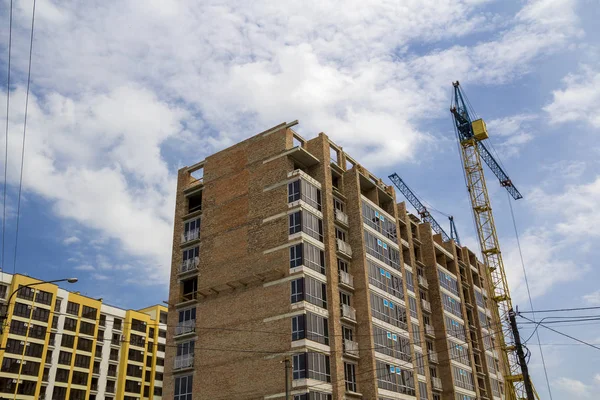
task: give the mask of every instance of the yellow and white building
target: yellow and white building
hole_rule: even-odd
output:
[[[167,307],[156,305],[139,310],[126,310],[105,304],[102,299],[95,299],[62,289],[54,284],[45,283],[21,289],[7,302],[12,293],[20,287],[41,281],[24,275],[1,273],[0,278],[0,305],[8,308],[0,340],[0,398],[25,400],[50,399],[90,400],[103,399],[108,400],[161,399],[166,340]]]

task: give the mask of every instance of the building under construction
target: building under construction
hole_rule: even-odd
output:
[[[397,201],[395,190],[376,177],[322,133],[310,141],[303,139],[292,128],[296,123],[283,123],[179,171],[176,203],[168,320],[167,346],[163,397],[171,399],[282,399],[305,400],[356,399],[432,399],[465,400],[504,398],[503,360],[498,350],[502,329],[487,293],[491,292],[484,266],[472,251],[432,231],[430,224],[407,212],[405,203]]]

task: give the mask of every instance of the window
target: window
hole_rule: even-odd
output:
[[[128,359],[132,361],[141,362],[145,361],[144,360],[144,352],[142,351],[131,349],[129,349],[128,355]]]
[[[32,319],[42,322],[43,322],[47,323],[50,315],[50,310],[39,307],[35,307],[32,313]]]
[[[414,343],[416,346],[420,346],[421,344],[421,333],[419,325],[413,323],[411,324],[413,335],[413,339]],[[426,325],[429,322],[425,322]]]
[[[46,333],[47,329],[45,326],[31,325],[30,324],[29,333],[29,337],[39,339],[45,339],[46,337]]]
[[[417,373],[421,375],[425,375],[425,365],[423,353],[419,351],[415,351],[415,355],[414,364],[416,365]]]
[[[444,288],[457,296],[459,296],[457,280],[448,274],[439,269],[438,270],[438,274],[440,282],[440,286]]]
[[[475,397],[459,393],[456,393],[456,395],[455,399],[458,400],[477,400]]]
[[[501,391],[501,386],[497,380],[493,378],[490,378],[491,383],[492,387],[492,392],[495,397],[500,397]]]
[[[27,323],[26,323],[19,321],[13,319],[11,322],[10,329],[10,333],[13,334],[17,335],[26,336],[27,332]]]
[[[160,329],[159,328],[158,336],[161,338],[166,338],[167,334],[166,330]]]
[[[391,239],[395,242],[397,239],[396,225],[394,220],[387,217],[381,212],[374,207],[367,203],[368,202],[362,201],[363,218],[363,222],[367,225],[383,235],[389,239]]]
[[[146,346],[145,345],[145,338],[142,336],[131,333],[130,336],[129,341],[131,346],[132,345],[142,347]]]
[[[373,334],[375,351],[384,354],[406,361],[410,362],[411,358],[410,349],[410,342],[408,338],[386,330],[375,325],[373,325]]]
[[[69,379],[70,370],[58,368],[56,371],[56,375],[55,380],[58,382],[62,382],[67,383]]]
[[[441,294],[442,302],[444,309],[460,318],[462,318],[462,309],[460,300],[457,300],[448,295],[447,294],[442,292]]]
[[[301,210],[293,213],[289,215],[289,234],[292,235],[301,231],[314,238],[320,241],[323,241],[323,229],[322,220],[315,215],[305,210]]]
[[[118,318],[114,318],[113,323],[113,329],[120,330],[122,330],[122,320]]]
[[[191,367],[193,364],[194,354],[194,350],[195,340],[185,342],[177,344],[175,362],[174,368],[177,369]]]
[[[62,335],[61,343],[61,347],[65,347],[70,348],[72,349],[74,345],[74,341],[75,337],[71,335],[65,334]]]
[[[419,399],[422,400],[428,400],[427,391],[427,386],[426,382],[422,382],[420,381],[418,382],[419,386]]]
[[[400,256],[399,251],[394,248],[386,242],[379,239],[376,236],[365,230],[364,235],[367,253],[397,270],[399,270],[400,266]]]
[[[77,327],[77,320],[75,319],[69,318],[65,318],[64,323],[64,329],[66,330],[75,332]]]
[[[74,303],[69,301],[67,304],[67,308],[66,312],[69,314],[77,316],[79,314],[79,310],[80,306],[78,303]]]
[[[87,385],[88,377],[88,373],[81,372],[77,371],[73,371],[73,374],[71,380],[73,384],[82,385],[88,386]]]
[[[390,272],[376,265],[373,261],[367,260],[367,262],[369,269],[369,283],[377,287],[398,298],[403,299],[404,297],[402,283],[402,279],[400,276]]]
[[[291,281],[291,302],[295,303],[303,300],[323,308],[327,308],[326,291],[326,284],[323,283],[315,279],[309,277],[305,277]]]
[[[336,238],[341,240],[345,242],[347,241],[347,232],[337,227],[335,227],[335,234]]]
[[[95,332],[95,324],[92,324],[87,322],[81,321],[80,324],[79,333],[81,333],[93,336]]]
[[[414,276],[412,272],[406,269],[405,270],[405,275],[407,290],[412,292],[414,293],[415,292],[414,283]]]
[[[82,317],[85,318],[95,320],[97,319],[97,309],[92,307],[89,307],[84,305],[82,311]]]
[[[155,380],[162,381],[163,381],[163,373],[157,372],[155,374]]]
[[[187,375],[185,376],[179,376],[175,377],[174,400],[192,400],[193,386],[193,375]]]
[[[79,337],[81,338],[78,339],[77,348],[79,350],[85,351],[87,352],[91,352],[92,350],[93,341],[89,339]]]
[[[49,305],[53,304],[52,303],[53,295],[52,293],[40,290],[36,290],[35,302],[42,304]]]
[[[69,365],[71,364],[72,354],[69,352],[64,351],[60,351],[58,359],[58,363],[64,365]]]
[[[55,304],[55,309],[58,313],[61,309],[62,304],[62,300],[61,298],[57,298]]]
[[[403,368],[379,361],[376,362],[378,388],[388,390],[413,396],[415,395],[414,376],[412,372],[404,369]]]
[[[498,360],[492,356],[488,354],[486,354],[487,365],[490,372],[492,373],[496,373],[498,370],[499,369]]]
[[[15,303],[15,305],[13,309],[13,315],[29,319],[31,314],[31,306],[25,304],[19,303]]]
[[[83,390],[71,388],[69,394],[69,400],[85,400],[87,391],[85,390]]]
[[[305,314],[299,315],[292,317],[292,341],[297,340],[306,339],[327,345],[329,344],[328,329],[328,319],[312,313],[307,313]]]
[[[479,310],[478,311],[478,312],[480,324],[483,329],[488,329],[489,331],[491,322],[485,313]]]
[[[474,291],[475,294],[476,304],[481,307],[484,308],[486,307],[484,298],[482,293],[480,293],[476,288]]]
[[[316,246],[306,242],[297,244],[290,247],[290,268],[294,268],[303,265],[312,269],[320,273],[325,274],[325,259],[324,252]]]
[[[136,331],[145,333],[146,331],[146,322],[136,319],[132,319],[131,325],[131,329]]]
[[[453,373],[454,377],[454,382],[456,386],[469,390],[474,390],[473,378],[472,373],[462,368],[456,366],[452,366]]]
[[[105,327],[106,323],[106,315],[102,314],[100,314],[99,323],[99,324],[101,327]]]
[[[90,366],[91,359],[89,356],[85,356],[80,354],[76,354],[75,359],[75,363],[73,364],[77,367],[84,368],[89,368]]]
[[[408,300],[410,315],[415,318],[418,318],[417,307],[417,302],[415,298],[411,296],[408,296]]]
[[[300,279],[293,280],[291,283],[291,304],[296,303],[304,300],[304,278],[300,278]]]
[[[142,383],[131,380],[126,380],[125,383],[125,392],[134,393],[140,393],[141,391],[141,384]],[[133,400],[138,398],[125,396],[125,400],[129,400],[129,399]]]
[[[357,388],[356,375],[356,365],[354,364],[348,363],[344,363],[345,374],[345,378],[346,390],[349,391],[354,392],[358,392]]]
[[[17,292],[17,298],[19,298],[27,300],[33,300],[35,290],[30,287],[25,286],[23,285],[19,285],[19,288]]]
[[[184,241],[186,241],[193,240],[198,238],[200,229],[201,221],[199,217],[185,222],[184,225]]]
[[[0,299],[2,299],[6,298],[8,287],[5,285],[0,285]]]
[[[470,366],[470,362],[468,350],[466,346],[449,341],[449,345],[450,359],[457,362]]]
[[[467,341],[466,340],[465,328],[463,324],[446,315],[445,314],[446,329],[447,333],[452,336],[463,341]]]
[[[317,210],[321,211],[321,190],[315,185],[311,183],[304,179],[299,179],[289,183],[288,186],[288,203],[294,202],[300,200],[304,201],[306,203]]]
[[[309,378],[327,382],[331,382],[330,371],[330,365],[329,356],[319,353],[312,352],[310,353],[301,353],[293,355],[292,362],[293,379],[300,379]]]
[[[168,315],[167,312],[161,311],[160,310],[159,318],[159,322],[163,324],[167,324],[167,319]]]
[[[199,246],[196,246],[191,248],[183,250],[182,257],[183,263],[185,264],[190,260],[194,260],[198,258],[199,256]]]
[[[142,377],[142,367],[137,365],[129,364],[127,364],[126,373],[128,376],[140,378]]]
[[[406,312],[405,308],[393,302],[383,298],[373,292],[370,293],[371,301],[371,312],[373,317],[380,320],[391,324],[395,326],[407,330],[406,316]]]

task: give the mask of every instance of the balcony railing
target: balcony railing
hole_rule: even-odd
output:
[[[435,336],[435,332],[434,327],[428,324],[426,324],[425,327],[425,331],[426,335],[432,336],[433,337]]]
[[[340,285],[343,285],[350,288],[353,288],[353,276],[350,274],[343,271],[339,271],[339,275],[340,281],[339,280]]]
[[[181,335],[195,331],[196,322],[195,319],[193,320],[189,320],[181,322],[179,322],[175,329],[175,336]]]
[[[200,230],[201,229],[197,228],[196,229],[184,232],[181,235],[181,242],[184,243],[194,240],[198,239],[199,237]]]
[[[355,357],[359,357],[358,343],[350,340],[344,339],[344,353],[351,356]]]
[[[349,257],[353,256],[352,255],[352,251],[350,245],[344,241],[338,238],[336,241],[337,247],[337,251]]]
[[[342,304],[341,310],[342,312],[342,318],[344,318],[348,319],[352,321],[356,321],[356,310],[352,307],[345,304]]]
[[[442,389],[442,384],[441,379],[436,377],[432,377],[432,386],[434,390],[438,390],[441,391]]]
[[[427,279],[423,276],[418,275],[418,284],[422,287],[426,289],[428,289],[428,283]]]
[[[431,313],[431,306],[430,302],[424,299],[421,299],[422,305],[423,310],[426,312]]]
[[[182,294],[181,298],[181,302],[185,302],[195,300],[197,300],[198,296],[198,292],[194,291],[196,292],[191,292]]]
[[[337,209],[335,211],[335,217],[336,221],[348,226],[348,215],[341,211]]]
[[[438,354],[434,352],[429,352],[428,354],[428,358],[431,363],[438,363]]]
[[[179,272],[181,274],[194,270],[198,270],[199,261],[199,257],[193,257],[195,258],[184,260],[183,259]]]
[[[174,362],[174,369],[176,370],[185,368],[189,368],[193,366],[194,356],[193,354],[188,354],[180,356],[176,356]]]

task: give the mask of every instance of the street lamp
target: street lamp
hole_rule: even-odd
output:
[[[21,290],[30,287],[43,284],[50,283],[66,282],[71,283],[76,283],[78,280],[78,278],[64,278],[60,279],[45,281],[41,281],[21,286],[11,293],[7,300],[7,303],[4,310],[0,310],[0,334],[4,333],[3,332],[4,324],[7,319],[8,309],[10,302],[14,295],[18,293]]]

